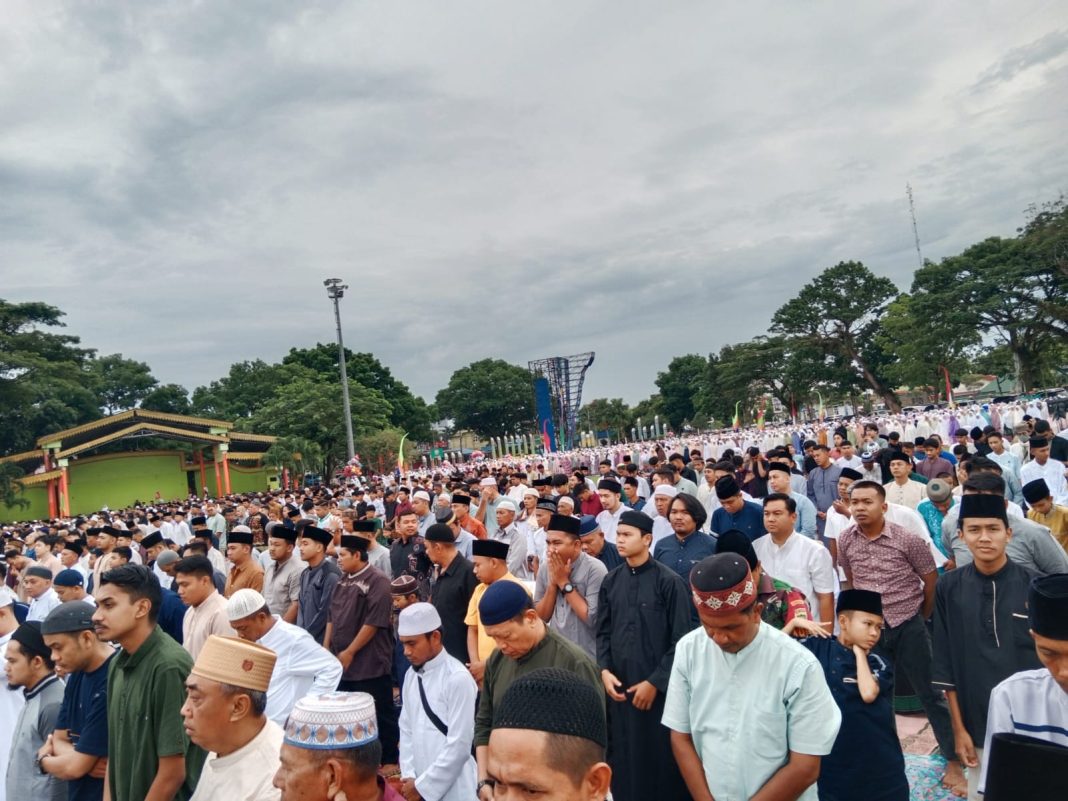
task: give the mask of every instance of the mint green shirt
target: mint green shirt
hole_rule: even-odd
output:
[[[716,801],[748,801],[789,759],[789,751],[820,756],[831,753],[842,718],[817,659],[795,640],[763,622],[754,640],[737,654],[724,653],[700,627],[678,640],[661,723],[674,731],[690,734],[703,766],[708,786]],[[816,783],[799,796],[799,801],[818,801]]]

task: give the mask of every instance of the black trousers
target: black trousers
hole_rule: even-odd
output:
[[[397,713],[393,700],[393,685],[392,678],[389,674],[376,678],[361,680],[349,680],[341,679],[337,690],[345,692],[363,692],[371,695],[374,701],[379,731],[379,737],[382,747],[382,764],[397,764],[399,760],[399,729]]]

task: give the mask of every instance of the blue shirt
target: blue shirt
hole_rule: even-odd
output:
[[[668,567],[681,577],[689,585],[689,578],[692,567],[705,558],[716,553],[716,540],[709,535],[696,530],[693,534],[680,541],[677,535],[665,536],[657,542],[654,551],[654,559]]]
[[[795,525],[795,530],[811,539],[818,539],[818,519],[816,515],[816,508],[806,495],[792,490],[790,495],[796,503],[797,521]]]
[[[840,644],[837,639],[810,637],[800,641],[819,661],[832,696],[841,713],[841,726],[830,755],[822,757],[818,785],[819,801],[847,801],[856,797],[858,788],[865,787],[864,798],[876,801],[909,801],[909,789],[901,746],[895,729],[893,707],[893,675],[891,665],[875,653],[868,654],[868,664],[879,686],[879,696],[871,703],[865,703],[861,697],[857,680],[857,662],[853,650]]]
[[[711,521],[711,529],[718,534],[734,529],[744,532],[751,542],[767,533],[764,527],[763,509],[760,504],[744,500],[742,509],[734,514],[729,514],[722,506],[713,513]]]
[[[73,673],[68,676],[63,700],[56,723],[56,729],[66,729],[76,752],[97,757],[106,757],[108,752],[107,687],[108,668],[113,655],[94,671]],[[102,798],[103,780],[88,775],[68,782],[68,801],[98,801]]]
[[[157,622],[163,630],[181,645],[183,641],[183,622],[187,607],[182,602],[175,591],[161,587],[161,604]]]

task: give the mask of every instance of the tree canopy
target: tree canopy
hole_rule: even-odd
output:
[[[531,376],[526,369],[498,359],[483,359],[453,372],[447,386],[437,393],[436,404],[439,414],[452,420],[456,429],[468,429],[483,437],[515,434],[532,427],[534,422],[534,403]]]

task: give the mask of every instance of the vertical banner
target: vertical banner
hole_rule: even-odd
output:
[[[556,434],[552,414],[552,406],[550,388],[548,378],[539,377],[534,380],[535,403],[538,422],[538,426],[541,436],[543,446],[547,452],[556,452]]]

